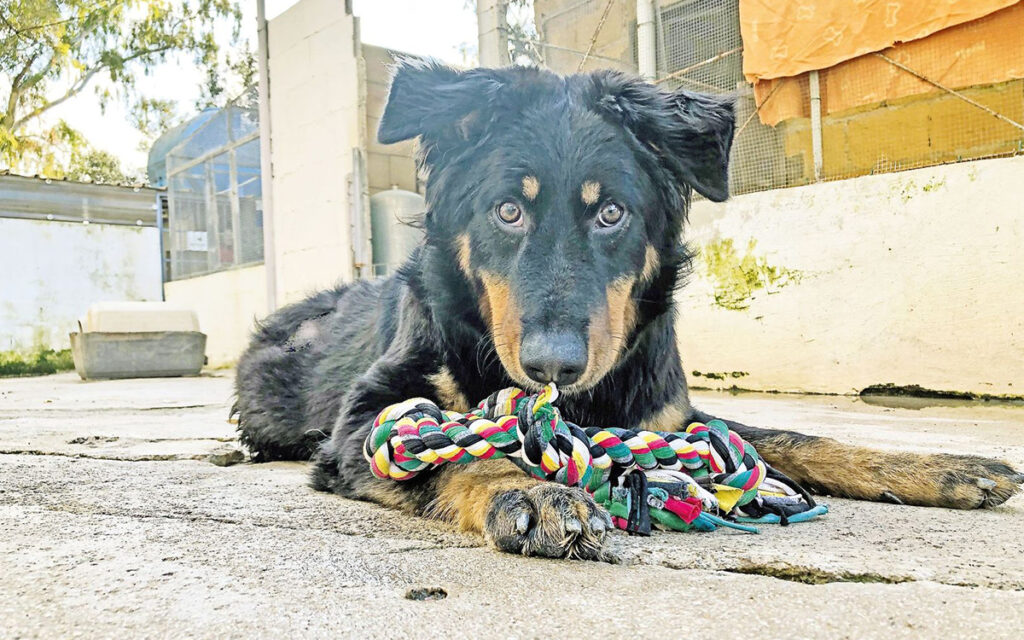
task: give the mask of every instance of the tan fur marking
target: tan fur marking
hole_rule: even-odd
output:
[[[583,389],[593,385],[611,370],[617,362],[622,352],[629,334],[635,326],[637,309],[631,294],[636,280],[635,276],[627,276],[612,282],[606,289],[606,305],[591,316],[590,320],[588,342],[588,366],[578,382],[573,385]]]
[[[645,253],[645,260],[643,269],[640,278],[641,282],[650,282],[653,278],[660,266],[660,257],[656,249],[651,245],[647,245]]]
[[[409,492],[401,483],[389,480],[376,480],[363,490],[364,498],[384,506],[399,510],[408,514],[415,514],[417,510],[417,503],[410,498]]]
[[[467,277],[472,277],[470,258],[471,254],[470,239],[468,234],[463,234],[456,237],[457,251],[457,259],[460,268]]]
[[[601,191],[601,184],[595,181],[587,181],[582,184],[581,193],[581,198],[585,205],[593,205],[597,203],[600,197]]]
[[[521,317],[518,305],[512,294],[509,282],[500,276],[487,272],[479,272],[484,291],[481,303],[481,313],[491,327],[491,331],[497,353],[506,370],[514,380],[525,386],[535,386],[522,368],[519,358],[522,334]]]
[[[525,176],[522,180],[522,192],[525,198],[532,201],[536,198],[539,192],[540,186],[538,179],[533,176]]]
[[[450,370],[447,366],[442,365],[438,372],[427,376],[428,380],[434,388],[443,409],[461,412],[468,412],[472,407],[469,401],[459,387]]]
[[[527,475],[508,460],[489,460],[482,463],[474,463],[467,465],[449,465],[439,483],[438,495],[430,511],[430,515],[456,523],[462,530],[482,533],[490,506],[495,496],[514,489],[527,490],[541,482]]]
[[[673,402],[666,405],[654,415],[642,422],[640,426],[642,430],[675,432],[683,430],[687,425],[684,424],[686,416],[685,404],[680,402]]]

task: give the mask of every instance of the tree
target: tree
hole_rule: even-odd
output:
[[[131,123],[142,135],[138,147],[139,151],[148,151],[155,140],[168,130],[180,124],[183,120],[177,110],[177,103],[172,100],[143,97],[139,98],[129,111],[129,116]]]
[[[200,89],[200,94],[195,103],[195,109],[201,110],[211,106],[219,107],[224,106],[227,100],[240,95],[242,91],[249,87],[255,86],[258,78],[258,67],[255,54],[247,40],[242,46],[233,51],[226,52],[224,64],[211,64],[206,67],[206,78]]]
[[[226,19],[233,25],[232,40],[237,40],[242,16],[236,1],[225,0],[0,0],[0,164],[58,174],[76,152],[82,159],[90,154],[81,136],[65,123],[47,124],[44,117],[47,112],[84,91],[96,77],[107,77],[126,99],[133,94],[136,76],[173,54],[191,55],[196,64],[209,68],[219,64],[215,26]],[[101,105],[113,98],[108,89],[96,88]]]
[[[71,156],[68,169],[65,177],[72,180],[102,184],[128,184],[140,181],[136,177],[127,175],[122,169],[120,161],[117,157],[108,152],[87,147],[75,151]]]

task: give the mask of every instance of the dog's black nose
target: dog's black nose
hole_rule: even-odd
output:
[[[536,382],[546,384],[553,381],[559,385],[568,385],[578,380],[587,366],[588,355],[586,343],[580,335],[567,332],[535,332],[528,335],[523,339],[520,350],[520,363],[527,375]]]

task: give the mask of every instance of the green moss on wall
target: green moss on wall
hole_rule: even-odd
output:
[[[778,288],[799,280],[800,274],[796,271],[769,264],[766,258],[755,256],[756,241],[751,239],[742,255],[736,248],[732,239],[721,239],[706,244],[702,249],[703,266],[705,274],[713,284],[715,303],[720,306],[732,310],[742,310],[749,307],[751,297],[757,290]]]
[[[6,352],[0,352],[0,377],[12,377],[42,375],[46,375],[74,369],[74,365],[71,350],[67,349],[56,351],[47,348],[28,353],[10,351]]]

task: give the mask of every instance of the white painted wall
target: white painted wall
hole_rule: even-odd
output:
[[[274,222],[278,306],[300,299],[312,292],[353,277],[353,255],[350,243],[348,179],[353,169],[353,147],[359,147],[361,115],[353,17],[345,12],[345,3],[340,0],[302,0],[268,23],[274,203]]]
[[[743,250],[752,238],[757,243],[753,253],[774,265],[800,272],[799,281],[756,293],[745,310],[727,310],[714,303],[713,282],[698,259],[695,276],[679,296],[681,349],[688,372],[748,373],[720,381],[690,375],[691,385],[769,390],[851,393],[875,383],[915,384],[934,389],[1024,395],[1024,156],[956,164],[738,196],[725,203],[695,202],[687,238],[699,247],[727,237]]]
[[[235,363],[247,345],[256,319],[266,316],[266,274],[264,265],[255,265],[166,283],[164,287],[166,300],[196,310],[199,320],[200,330],[207,335],[206,353],[209,365],[213,367],[226,366]]]
[[[161,292],[158,233],[156,228],[123,225],[89,224],[21,219],[0,218],[0,350],[30,350],[40,347],[59,349],[69,348],[68,333],[77,329],[77,321],[92,303],[105,301],[161,300]]]

